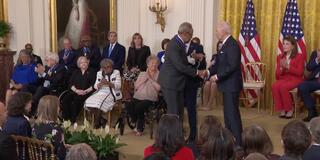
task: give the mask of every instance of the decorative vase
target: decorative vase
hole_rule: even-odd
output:
[[[7,50],[6,43],[6,37],[0,37],[0,50]]]
[[[116,152],[116,154],[112,156],[103,157],[99,157],[98,160],[119,160],[119,152]]]

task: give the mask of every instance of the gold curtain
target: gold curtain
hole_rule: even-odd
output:
[[[7,16],[7,0],[0,0],[0,20],[5,20],[6,22],[8,17]]]
[[[261,48],[261,56],[262,62],[266,63],[268,67],[267,71],[266,86],[266,100],[265,107],[269,108],[272,107],[272,103],[271,86],[275,79],[275,68],[276,62],[277,44],[279,36],[287,0],[253,0],[254,5],[255,9],[255,13],[257,24],[257,29],[260,36]],[[304,32],[304,36],[307,48],[307,56],[309,57],[311,52],[317,47],[318,42],[320,39],[319,29],[320,25],[320,11],[317,12],[317,6],[320,6],[320,0],[297,0],[298,4],[298,7],[302,24],[302,28]],[[219,19],[230,23],[233,29],[232,35],[236,38],[238,38],[246,6],[247,0],[220,0],[220,8]]]

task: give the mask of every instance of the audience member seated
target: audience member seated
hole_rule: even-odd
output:
[[[305,124],[301,121],[296,120],[289,122],[283,129],[281,134],[284,150],[284,155],[278,160],[302,160],[302,157],[305,151],[307,150],[311,143],[311,136],[309,131]]]
[[[65,83],[64,79],[66,71],[65,67],[63,65],[59,64],[58,65],[59,59],[59,58],[57,54],[53,54],[48,55],[46,59],[46,61],[47,65],[45,67],[41,65],[38,65],[35,69],[35,70],[38,74],[39,79],[40,77],[41,85],[39,86],[33,85],[29,85],[25,86],[22,90],[24,91],[33,93],[32,108],[32,115],[34,115],[36,111],[39,100],[42,96],[49,94],[57,94],[57,95],[62,92],[65,88]]]
[[[195,153],[196,157],[199,157],[199,159],[211,159],[213,158],[211,154],[212,141],[214,136],[219,133],[219,132],[222,127],[222,125],[218,118],[216,116],[208,115],[204,118],[204,119],[200,126],[200,128],[197,143],[197,150],[193,153]]]
[[[104,47],[103,52],[103,58],[107,58],[112,60],[114,63],[114,69],[119,70],[121,74],[122,72],[123,74],[123,67],[125,60],[125,47],[118,43],[117,40],[117,32],[111,31],[108,34],[108,39],[109,43]]]
[[[32,44],[28,43],[26,44],[25,45],[25,50],[27,50],[27,52],[31,55],[31,59],[33,63],[37,65],[40,64],[42,65],[43,63],[41,57],[33,53],[33,48]]]
[[[161,152],[157,152],[159,153],[154,153],[149,156],[143,159],[146,160],[170,160],[172,159],[163,153]]]
[[[91,37],[89,35],[85,35],[81,37],[81,48],[79,48],[78,52],[78,57],[80,56],[84,56],[88,58],[90,60],[89,67],[90,67],[96,70],[94,71],[99,71],[99,65],[102,58],[101,57],[100,49],[97,47],[93,45]]]
[[[33,84],[37,82],[37,74],[35,71],[36,64],[35,64],[31,61],[31,57],[27,50],[24,49],[20,51],[17,63],[14,68],[10,82],[10,88],[7,90],[6,95],[6,103],[8,103],[8,101],[12,95],[21,90],[24,85]]]
[[[161,45],[162,51],[158,52],[157,55],[158,58],[160,63],[158,69],[159,67],[159,71],[161,69],[161,65],[165,62],[165,52],[167,45],[170,41],[170,39],[166,38],[162,40]]]
[[[259,153],[251,153],[243,160],[268,160],[263,154]]]
[[[303,156],[303,160],[320,160],[320,117],[316,117],[311,120],[309,125],[309,129],[311,133],[312,139],[312,143],[309,149],[306,150]]]
[[[295,88],[301,83],[303,79],[304,65],[304,59],[302,55],[298,53],[297,43],[294,37],[288,36],[283,39],[283,51],[284,53],[277,56],[276,75],[276,81],[272,85],[272,93],[276,110],[280,112],[280,118],[292,118],[293,115],[292,98],[290,94],[290,91]]]
[[[128,55],[126,63],[129,71],[133,72],[142,71],[146,71],[147,67],[146,60],[151,54],[149,46],[144,45],[143,43],[143,39],[140,33],[135,33],[132,37],[132,39],[131,44],[129,48]]]
[[[193,160],[195,159],[193,155],[192,150],[187,147],[184,146],[184,140],[182,124],[178,116],[176,115],[170,114],[166,114],[161,117],[161,118],[156,132],[154,144],[145,148],[144,152],[144,156],[145,158],[155,153],[163,153],[167,156],[168,156],[173,160]]]
[[[320,90],[320,82],[319,84],[320,78],[320,64],[319,66],[320,58],[320,42],[319,40],[318,49],[312,52],[309,61],[306,66],[307,71],[310,72],[310,76],[305,78],[307,79],[299,85],[298,88],[298,92],[304,103],[304,104],[308,110],[308,115],[307,117],[303,119],[303,121],[308,122],[313,118],[318,116],[318,114],[316,108],[315,99],[312,95],[313,91]]]
[[[101,68],[101,70],[97,73],[96,80],[94,86],[94,87],[97,91],[92,95],[85,101],[85,107],[90,109],[90,110],[94,115],[95,128],[98,128],[103,125],[105,125],[100,122],[104,119],[101,117],[102,113],[102,112],[106,112],[111,111],[116,101],[121,99],[122,98],[121,89],[121,78],[120,73],[118,70],[114,70],[113,67],[113,61],[109,59],[103,59],[100,64]]]
[[[79,143],[81,144],[72,145],[72,146],[69,150],[66,157],[66,160],[97,160],[97,157],[95,151],[88,145],[84,143]]]
[[[7,111],[8,116],[6,122],[4,123],[3,130],[5,133],[11,135],[11,134],[16,135],[22,136],[31,137],[31,127],[27,117],[25,116],[27,108],[31,107],[32,96],[30,93],[22,92],[18,92],[12,96],[8,102],[7,109],[8,113]]]
[[[83,107],[84,102],[92,93],[94,89],[93,86],[94,86],[96,73],[93,68],[88,68],[89,64],[89,60],[84,56],[80,56],[77,61],[77,65],[79,69],[74,70],[69,83],[68,91],[62,100],[62,115],[65,120],[71,120],[72,123],[76,122],[77,117]]]
[[[63,129],[57,123],[58,119],[59,103],[59,99],[55,96],[50,95],[46,95],[41,98],[38,105],[37,117],[36,122],[33,128],[33,134],[37,139],[50,141],[53,145],[55,150],[55,154],[57,155],[58,159],[65,159],[66,149],[64,145],[63,133]],[[48,135],[50,135],[50,138],[48,138]]]
[[[203,97],[202,106],[198,108],[200,109],[198,110],[202,110],[207,111],[212,109],[213,107],[218,105],[218,98],[220,98],[222,97],[218,95],[219,90],[218,92],[217,84],[215,82],[211,81],[207,80],[209,81],[205,81],[205,83],[203,87]],[[215,68],[215,61],[216,55],[221,48],[223,44],[223,43],[219,41],[217,44],[216,49],[217,53],[212,55],[211,62],[210,60],[209,68]],[[221,99],[220,101],[222,101]]]
[[[252,125],[246,128],[245,128],[242,134],[242,140],[244,152],[244,158],[248,156],[249,154],[254,153],[260,153],[264,155],[268,160],[278,160],[280,156],[278,155],[272,154],[273,150],[273,145],[269,136],[265,130],[265,129],[257,125]]]
[[[148,67],[146,72],[140,72],[138,78],[135,83],[135,90],[133,98],[133,100],[127,103],[127,110],[133,121],[137,123],[137,127],[135,130],[137,136],[141,136],[143,132],[144,128],[145,119],[144,114],[149,109],[147,108],[151,107],[154,102],[158,101],[158,95],[160,90],[160,86],[158,82],[157,81],[159,73],[158,68],[158,60],[156,56],[149,56],[146,63]]]
[[[77,68],[76,67],[77,54],[75,50],[72,47],[71,40],[67,37],[63,39],[63,44],[64,48],[58,53],[59,59],[59,64],[61,64],[65,66],[68,71],[68,73],[72,74],[73,69]]]

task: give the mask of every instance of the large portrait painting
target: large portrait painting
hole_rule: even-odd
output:
[[[51,37],[51,47],[52,51],[56,51],[62,48],[62,42],[64,37],[70,38],[72,45],[74,49],[78,49],[81,45],[80,40],[81,36],[86,35],[90,35],[94,43],[98,46],[103,46],[105,43],[108,31],[113,30],[111,31],[116,31],[116,0],[51,0],[50,3]]]

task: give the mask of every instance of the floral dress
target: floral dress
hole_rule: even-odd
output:
[[[66,153],[66,149],[64,143],[64,137],[63,130],[61,127],[61,126],[54,122],[49,122],[47,123],[36,123],[33,128],[33,136],[40,140],[44,140],[51,143],[54,147],[55,154],[56,154],[58,159],[63,160],[65,159]]]

